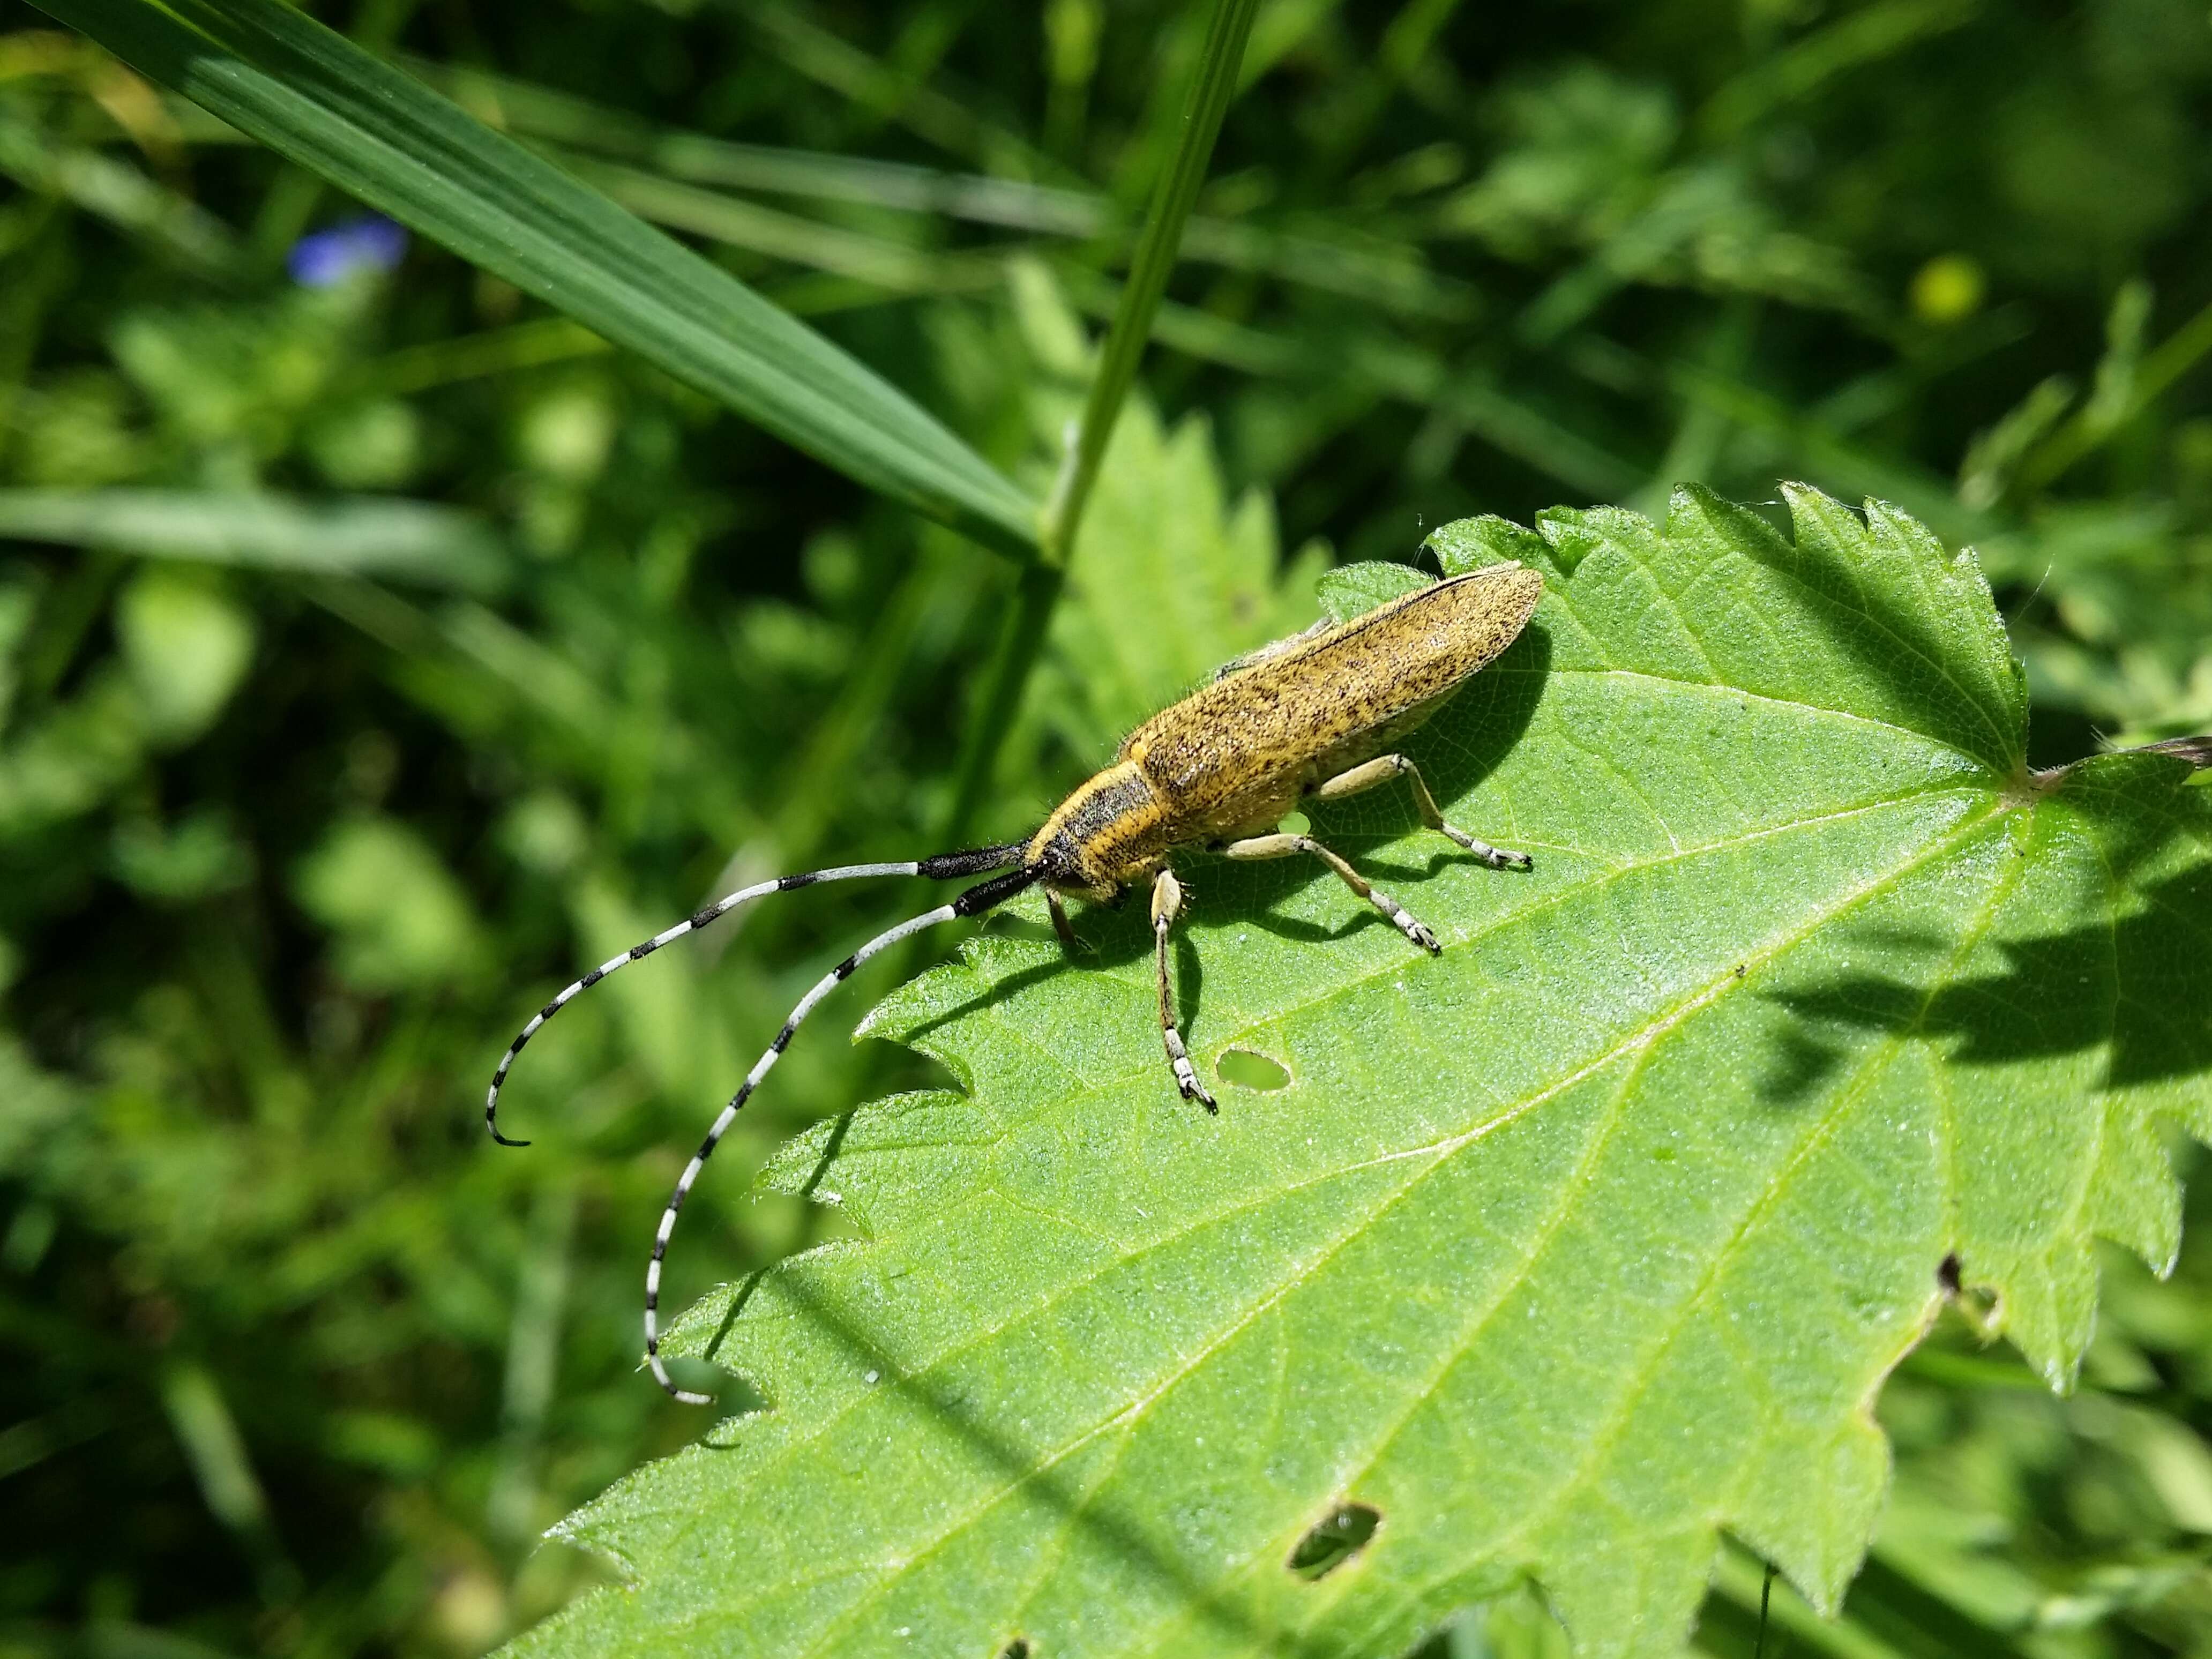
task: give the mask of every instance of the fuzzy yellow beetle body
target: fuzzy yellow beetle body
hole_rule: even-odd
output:
[[[662,1215],[647,1267],[644,1319],[647,1359],[659,1383],[678,1399],[704,1404],[709,1397],[678,1388],[660,1358],[656,1320],[663,1261],[678,1213],[724,1133],[815,1006],[872,956],[940,921],[979,914],[1032,886],[1043,888],[1054,926],[1067,945],[1077,942],[1061,900],[1070,895],[1111,903],[1129,886],[1149,881],[1162,1044],[1182,1095],[1216,1109],[1188,1053],[1175,1019],[1168,941],[1183,896],[1169,860],[1176,848],[1204,845],[1237,860],[1312,855],[1425,951],[1441,950],[1432,933],[1336,854],[1306,835],[1275,828],[1301,799],[1337,799],[1404,777],[1423,822],[1494,867],[1529,867],[1527,856],[1492,847],[1445,823],[1417,768],[1391,746],[1521,634],[1542,592],[1538,573],[1508,563],[1419,587],[1343,623],[1325,623],[1226,665],[1216,678],[1138,726],[1122,743],[1114,763],[1075,789],[1030,839],[906,862],[851,866],[785,876],[737,891],[589,972],[562,991],[524,1026],[498,1065],[486,1098],[486,1126],[503,1145],[496,1118],[500,1089],[521,1048],[560,1007],[602,978],[763,895],[830,881],[877,876],[969,877],[999,871],[947,903],[884,932],[827,973],[799,1001],[687,1164]]]
[[[1053,871],[1041,878],[1048,889],[1104,901],[1127,885],[1157,876],[1176,846],[1229,841],[1273,827],[1302,799],[1416,728],[1462,684],[1492,661],[1522,632],[1541,592],[1541,576],[1519,565],[1494,566],[1416,590],[1357,617],[1279,642],[1229,665],[1215,679],[1139,726],[1121,744],[1113,763],[1073,792],[1024,848],[1023,866]]]

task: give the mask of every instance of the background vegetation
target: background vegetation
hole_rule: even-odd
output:
[[[639,1244],[702,1120],[805,981],[912,895],[827,889],[612,983],[532,1054],[513,1102],[529,1154],[490,1155],[474,1108],[498,1044],[552,984],[756,872],[934,849],[950,826],[1013,833],[1096,758],[1081,641],[1060,637],[984,771],[975,699],[1015,583],[1009,564],[878,501],[437,248],[359,228],[359,210],[16,3],[0,9],[0,1651],[474,1654],[561,1603],[598,1570],[538,1530],[699,1425],[633,1374]],[[1676,479],[1766,501],[1778,476],[1888,497],[1982,554],[2031,671],[2039,762],[2212,726],[2211,21],[2197,0],[2010,6],[1965,0],[1376,8],[1265,3],[1145,377],[1176,443],[1164,459],[1148,404],[1129,416],[1165,500],[1113,509],[1155,539],[1255,490],[1241,536],[1401,559],[1441,519],[1608,499],[1654,509]],[[1079,319],[1108,314],[1205,20],[1182,6],[364,4],[317,13],[704,251],[901,386],[992,459],[1042,490],[1086,368]],[[2205,1199],[2170,1283],[2114,1252],[2084,1388],[2061,1401],[2009,1354],[1947,1324],[1883,1395],[1899,1490],[1844,1626],[1819,1630],[1775,1596],[1790,1640],[1827,1652],[2204,1653],[2212,1620],[2212,1255]],[[911,1056],[819,1038],[799,1047],[726,1156],[751,1167],[798,1127],[922,1074]],[[694,1206],[676,1297],[823,1237],[835,1216],[723,1173]],[[1699,1642],[1749,1652],[1760,1576],[1747,1559],[1723,1569]],[[1438,1643],[1458,1654],[1543,1649],[1541,1614],[1517,1602],[1468,1619]]]

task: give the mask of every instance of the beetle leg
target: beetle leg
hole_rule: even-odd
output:
[[[1047,888],[1045,891],[1046,902],[1054,930],[1065,948],[1071,952],[1086,952],[1089,949],[1075,933],[1060,896],[1055,891]]]
[[[1532,868],[1532,860],[1525,854],[1497,848],[1446,823],[1415,764],[1403,755],[1393,754],[1380,757],[1322,782],[1310,793],[1316,799],[1339,799],[1381,785],[1402,774],[1410,781],[1417,809],[1424,823],[1479,857],[1493,868]]]
[[[1280,832],[1234,842],[1223,849],[1230,859],[1250,860],[1275,859],[1308,853],[1323,861],[1352,890],[1379,910],[1412,942],[1435,955],[1442,949],[1433,933],[1388,894],[1372,886],[1342,857],[1306,836]]]
[[[1194,1067],[1175,1021],[1169,945],[1170,933],[1182,906],[1182,889],[1172,872],[1163,867],[1154,879],[1151,908],[1155,939],[1160,1021],[1164,1048],[1179,1090],[1186,1099],[1196,1099],[1211,1112],[1218,1109],[1214,1097],[1207,1091]]]

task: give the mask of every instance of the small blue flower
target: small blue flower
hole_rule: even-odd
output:
[[[361,274],[388,272],[400,262],[409,245],[409,234],[402,226],[379,215],[350,220],[301,238],[288,255],[288,268],[295,281],[303,286],[319,289],[337,286]]]

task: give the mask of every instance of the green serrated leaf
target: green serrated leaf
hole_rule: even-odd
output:
[[[941,1059],[958,1090],[876,1103],[787,1148],[769,1181],[838,1204],[865,1234],[704,1298],[670,1345],[744,1372],[769,1403],[621,1483],[556,1531],[621,1563],[629,1584],[591,1594],[514,1645],[517,1654],[1000,1654],[1017,1637],[1048,1655],[1398,1654],[1461,1606],[1533,1577],[1586,1655],[1674,1653],[1729,1532],[1830,1607],[1860,1562],[1889,1474],[1870,1401],[1961,1279],[2046,1377],[2067,1381],[2090,1334],[2098,1236],[2169,1261],[2179,1223],[2159,1119],[2212,1138],[2212,799],[2171,756],[2106,755],[2049,775],[2023,767],[2023,683],[1975,563],[1880,502],[1859,514],[1793,489],[1794,538],[1697,489],[1679,491],[1664,529],[1613,508],[1543,515],[1549,591],[1525,636],[1407,744],[1456,823],[1535,855],[1528,876],[1485,870],[1422,831],[1391,790],[1316,812],[1316,829],[1409,903],[1446,943],[1428,959],[1321,871],[1188,859],[1181,1012],[1203,1070],[1243,1049],[1288,1071],[1287,1088],[1224,1088],[1218,1118],[1180,1102],[1160,1056],[1143,907],[1081,919],[1096,955],[1072,962],[1030,915],[1002,921],[879,1009],[873,1028]]]
[[[1363,614],[1394,599],[1430,585],[1433,579],[1411,567],[1383,562],[1364,562],[1335,568],[1322,574],[1316,587],[1323,613],[1339,623]]]
[[[1555,551],[1543,538],[1527,528],[1493,515],[1483,515],[1443,524],[1428,536],[1422,545],[1435,553],[1446,576],[1454,576],[1500,562],[1515,562],[1545,569],[1561,569]]]

